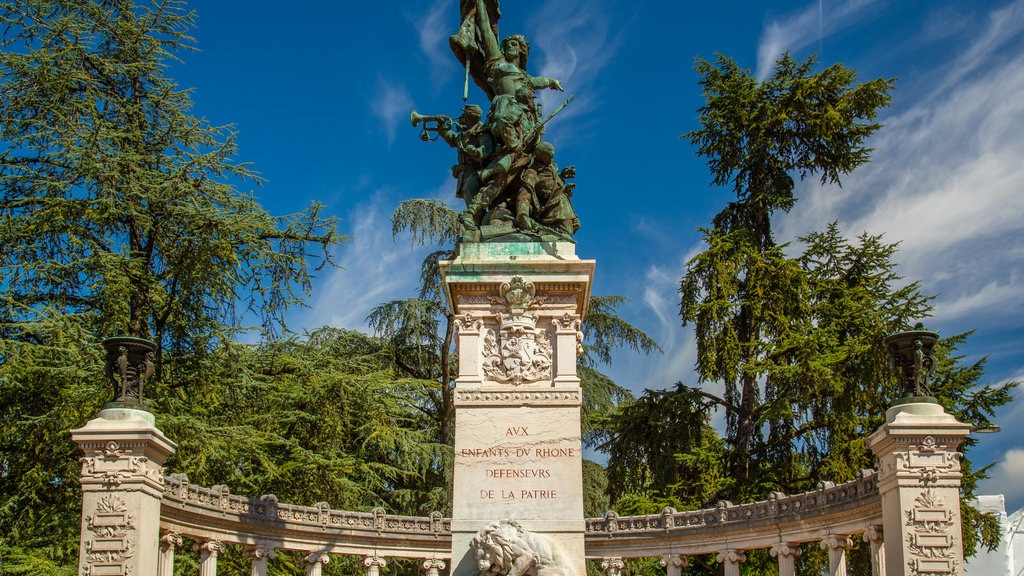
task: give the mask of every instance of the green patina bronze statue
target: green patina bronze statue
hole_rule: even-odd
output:
[[[456,196],[465,199],[467,206],[460,218],[466,231],[462,241],[521,239],[549,241],[570,241],[580,225],[570,200],[574,186],[564,181],[576,175],[573,166],[559,171],[553,161],[554,147],[542,140],[545,124],[572,100],[572,96],[545,119],[535,96],[538,89],[564,90],[559,81],[552,78],[530,76],[527,71],[529,44],[522,35],[509,35],[499,45],[497,25],[500,14],[497,0],[460,0],[461,24],[456,34],[449,38],[452,51],[466,69],[466,86],[462,99],[468,99],[468,82],[471,77],[491,104],[484,121],[481,107],[474,105],[465,106],[457,124],[446,116],[423,116],[414,111],[411,118],[414,126],[422,123],[421,138],[427,140],[443,139],[457,151],[457,163],[451,170],[457,181]]]

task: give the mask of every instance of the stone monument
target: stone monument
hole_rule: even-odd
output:
[[[461,243],[456,259],[441,264],[449,302],[457,318],[459,369],[455,393],[455,458],[452,522],[452,575],[460,576],[481,573],[512,576],[548,574],[584,576],[584,527],[580,414],[582,393],[575,363],[582,339],[580,327],[589,300],[594,262],[577,258],[573,243],[521,242]]]
[[[466,73],[465,101],[471,77],[487,99],[488,108],[467,104],[457,120],[443,115],[426,116],[412,111],[411,124],[421,127],[421,140],[442,139],[456,150],[456,196],[465,199],[466,207],[459,217],[464,231],[454,259],[440,264],[449,305],[457,319],[459,370],[455,392],[455,430],[451,568],[453,576],[585,576],[584,519],[582,499],[581,388],[575,365],[583,340],[581,326],[589,301],[595,262],[578,258],[572,238],[580,225],[571,203],[575,167],[557,168],[554,146],[542,139],[547,122],[571,101],[571,97],[545,118],[534,93],[539,89],[563,90],[560,81],[528,74],[529,43],[519,34],[498,41],[499,6],[496,0],[460,0],[460,25],[449,44]]]

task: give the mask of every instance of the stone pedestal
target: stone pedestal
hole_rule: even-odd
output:
[[[461,243],[457,258],[440,264],[450,306],[457,317],[459,369],[455,393],[456,416],[452,532],[452,575],[467,576],[478,572],[478,561],[471,549],[472,538],[488,526],[507,531],[520,526],[543,564],[550,561],[566,569],[567,576],[585,576],[582,501],[581,390],[575,364],[582,340],[581,325],[589,300],[595,261],[579,260],[573,243],[524,242],[520,243]],[[491,543],[504,539],[501,535],[483,539]]]
[[[868,438],[868,445],[879,458],[878,487],[882,499],[885,575],[913,574],[962,575],[964,571],[959,493],[961,479],[959,446],[971,427],[959,422],[938,404],[921,402],[898,405],[887,410],[885,424]]]
[[[130,574],[134,576],[155,576],[160,562],[160,507],[163,483],[163,463],[174,452],[176,445],[155,428],[153,415],[145,411],[128,408],[107,408],[81,428],[71,431],[72,439],[84,453],[81,480],[83,496],[79,571],[83,574]]]

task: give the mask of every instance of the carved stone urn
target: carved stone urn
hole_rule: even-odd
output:
[[[105,339],[102,343],[107,353],[105,369],[106,376],[114,386],[114,400],[106,404],[104,408],[129,408],[147,410],[147,405],[144,399],[144,386],[154,373],[153,357],[157,347],[155,343],[145,339],[123,336],[118,336]]]

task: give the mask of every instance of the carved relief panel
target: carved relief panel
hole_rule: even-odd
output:
[[[459,332],[460,378],[469,375],[469,381],[488,382],[516,386],[554,380],[558,372],[567,370],[560,363],[556,371],[555,361],[559,354],[570,356],[571,370],[575,376],[575,359],[579,352],[582,339],[579,316],[564,311],[568,307],[576,308],[576,297],[573,293],[540,294],[535,284],[519,276],[514,276],[486,294],[462,294],[459,301],[464,313],[456,321]],[[562,349],[566,343],[563,333],[570,331],[569,349]]]

